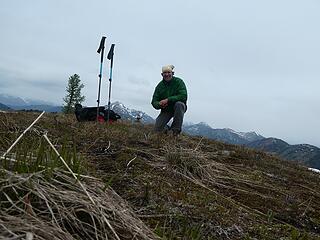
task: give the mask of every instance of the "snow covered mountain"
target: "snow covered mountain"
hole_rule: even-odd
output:
[[[117,102],[111,103],[111,109],[122,117],[120,118],[123,119],[133,121],[139,121],[146,124],[150,124],[154,123],[155,120],[150,116],[144,112],[137,110],[128,108],[123,104],[121,102],[115,101]]]
[[[183,127],[183,131],[187,133],[188,134],[196,136],[204,136],[208,138],[220,141],[227,143],[242,145],[246,144],[250,142],[259,140],[264,138],[264,137],[254,132],[238,132],[233,130],[229,128],[219,129],[214,129],[212,128],[207,124],[203,122],[199,122],[201,123],[190,125],[190,124]]]

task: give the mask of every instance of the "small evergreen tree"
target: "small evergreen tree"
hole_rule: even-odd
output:
[[[75,104],[79,103],[80,105],[85,99],[85,97],[81,95],[81,91],[84,86],[85,85],[81,83],[80,76],[76,74],[75,74],[71,76],[70,75],[68,82],[68,86],[66,87],[66,91],[67,93],[63,100],[65,103],[63,107],[63,112],[66,113],[70,113],[74,112],[74,110]]]

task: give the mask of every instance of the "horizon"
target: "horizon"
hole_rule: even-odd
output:
[[[183,125],[187,125],[192,124],[190,125],[204,124],[208,125],[210,128],[215,129],[228,129],[237,133],[247,133],[251,132],[261,136],[265,138],[274,138],[282,140],[286,142],[291,145],[301,145],[306,144],[314,146],[318,148],[320,148],[318,145],[306,142],[296,143],[292,143],[288,141],[284,138],[280,138],[276,136],[266,136],[263,134],[255,130],[245,131],[241,131],[237,129],[229,128],[231,127],[214,128],[211,124],[204,121],[196,122],[184,121]],[[117,102],[121,104],[125,107],[129,108],[131,110],[132,109],[145,113],[154,119],[157,117],[155,115],[155,117],[150,115],[143,110],[134,108],[130,108],[125,103],[118,101],[113,101],[115,102],[111,102],[111,104],[117,103]],[[51,104],[48,102],[44,100],[38,99],[30,99],[28,100],[37,101],[41,101],[48,104],[39,104],[41,105],[45,105],[49,104],[49,106],[60,107],[62,107],[62,105],[60,105],[52,103]],[[0,97],[2,95],[6,95],[10,97],[13,97],[20,98],[20,97],[10,95],[6,94],[0,93]],[[21,99],[25,101],[26,100],[22,98]],[[2,103],[1,100],[0,103]],[[103,105],[106,106],[108,105]]]

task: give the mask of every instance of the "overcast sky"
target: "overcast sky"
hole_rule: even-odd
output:
[[[153,89],[161,79],[160,73],[162,65],[171,64],[175,65],[175,75],[184,79],[188,89],[188,109],[184,120],[196,123],[201,121],[206,122],[214,128],[231,128],[237,131],[255,131],[263,136],[280,138],[292,144],[307,143],[320,147],[320,30],[320,1],[316,0],[227,0],[223,1],[211,0],[164,0],[160,1],[142,0],[93,1],[77,0],[12,0],[1,2],[0,13],[0,92],[26,98],[41,99],[58,104],[62,103],[68,78],[75,73],[79,74],[85,86],[83,92],[86,97],[85,106],[96,106],[99,66],[100,58],[96,51],[102,36],[107,36],[107,48],[115,42],[115,53],[111,101],[120,101],[129,107],[144,111],[154,117],[159,113],[150,106]],[[103,104],[107,104],[109,62],[105,60],[101,96]]]

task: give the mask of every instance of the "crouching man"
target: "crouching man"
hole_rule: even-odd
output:
[[[184,113],[186,112],[187,108],[186,104],[187,100],[187,90],[185,84],[182,79],[174,76],[174,65],[170,65],[162,67],[162,72],[161,74],[163,78],[158,84],[155,89],[152,100],[152,104],[155,109],[161,109],[160,113],[156,120],[155,127],[155,131],[160,132],[164,131],[165,127],[172,117],[174,119],[170,128],[175,136],[180,133],[183,121]]]

